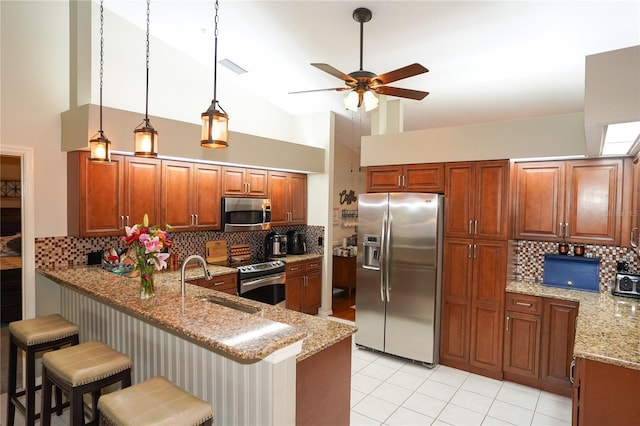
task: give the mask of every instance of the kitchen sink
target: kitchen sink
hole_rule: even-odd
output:
[[[204,301],[217,304],[223,306],[243,312],[251,314],[257,314],[262,312],[262,308],[242,304],[238,303],[225,299],[213,297],[209,296],[210,297],[204,297],[200,300]]]

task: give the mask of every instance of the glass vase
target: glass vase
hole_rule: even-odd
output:
[[[150,269],[146,271],[141,271],[140,278],[140,299],[144,300],[148,300],[154,298],[155,294],[154,281],[154,269]]]

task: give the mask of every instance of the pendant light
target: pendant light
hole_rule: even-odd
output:
[[[147,27],[146,32],[146,94],[145,117],[143,121],[134,131],[134,155],[140,157],[157,157],[158,133],[151,125],[148,116],[149,74],[149,32],[150,0],[147,0],[147,18],[146,23]]]
[[[218,29],[219,16],[218,15],[219,5],[218,0],[215,1],[214,59],[214,67],[213,100],[208,110],[201,114],[202,121],[201,134],[201,146],[209,148],[224,148],[228,147],[228,116],[217,100],[216,96],[217,70],[217,51]]]
[[[102,104],[103,78],[104,47],[103,32],[104,23],[103,12],[103,0],[101,0],[100,3],[100,89],[99,93],[100,99],[100,107],[99,111],[100,131],[89,141],[90,153],[90,161],[110,161],[110,142],[104,133],[102,126],[103,121]]]

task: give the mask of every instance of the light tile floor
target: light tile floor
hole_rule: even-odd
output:
[[[370,425],[389,426],[436,425],[444,426],[503,425],[566,426],[571,424],[571,399],[510,382],[496,380],[444,366],[437,366],[431,369],[394,357],[354,347],[352,358],[351,411],[351,426]],[[61,417],[53,416],[52,426],[69,426],[68,408]],[[6,424],[6,392],[0,396],[0,425]],[[16,426],[24,425],[24,417],[16,413]]]
[[[571,399],[510,382],[496,380],[440,365],[432,369],[402,359],[360,348],[354,346],[352,358],[351,409],[351,426],[368,425],[393,426],[426,425],[449,425],[460,426],[483,425],[523,425],[550,426],[571,425]]]

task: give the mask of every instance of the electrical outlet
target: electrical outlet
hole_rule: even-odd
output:
[[[319,237],[318,238],[318,244],[321,248],[323,245],[323,237],[321,236]]]

